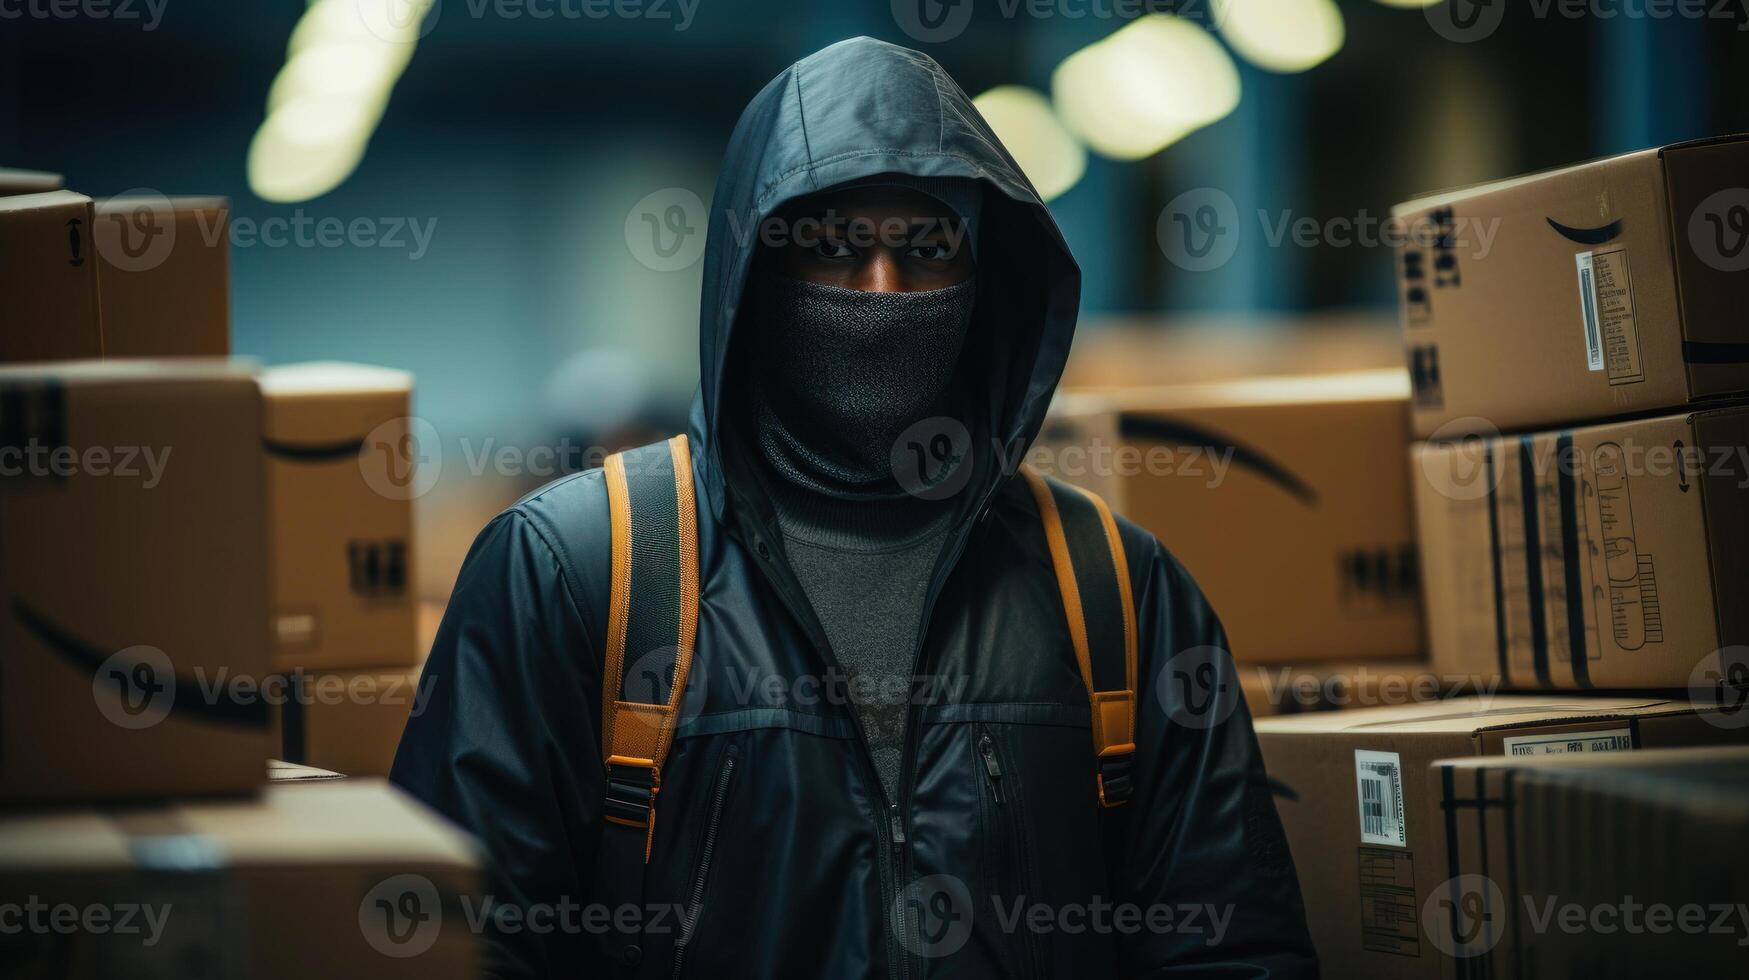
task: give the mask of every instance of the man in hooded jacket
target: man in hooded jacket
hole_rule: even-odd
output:
[[[863,37],[828,47],[784,71],[753,99],[732,135],[713,204],[701,301],[701,391],[688,426],[698,513],[699,614],[683,714],[664,765],[638,910],[598,909],[605,785],[601,721],[610,531],[608,495],[600,469],[558,480],[497,516],[472,546],[424,672],[432,693],[403,736],[392,779],[476,834],[491,863],[488,972],[507,976],[912,977],[1315,976],[1298,885],[1218,621],[1187,574],[1147,532],[1118,520],[1140,639],[1132,798],[1103,809],[1095,783],[1089,709],[1040,512],[1015,464],[1036,435],[1071,346],[1080,274],[1046,208],[960,88],[928,56]],[[1212,715],[1168,665],[1176,657],[1195,660],[1204,692],[1229,692]]]

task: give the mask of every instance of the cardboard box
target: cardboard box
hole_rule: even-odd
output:
[[[1289,665],[1283,666],[1247,665],[1236,668],[1252,717],[1260,717],[1410,704],[1472,694],[1494,694],[1495,688],[1477,682],[1475,677],[1447,677],[1433,673],[1425,660],[1384,660],[1356,663]]]
[[[280,760],[268,760],[268,782],[273,783],[283,783],[297,785],[346,778],[344,774],[310,766],[287,762]]]
[[[0,362],[47,361],[100,356],[102,339],[96,250],[92,239],[94,215],[92,199],[66,190],[0,197],[0,269],[5,269],[5,288],[0,291]]]
[[[1267,379],[1104,392],[1120,415],[1118,451],[1094,457],[1093,469],[1115,470],[1121,485],[1121,512],[1160,538],[1200,585],[1223,621],[1236,657],[1244,663],[1311,662],[1419,655],[1422,633],[1408,478],[1401,454],[1408,444],[1407,377],[1398,369],[1312,377]],[[1033,454],[1028,459],[1047,473],[1061,460]]]
[[[65,183],[61,174],[24,170],[0,168],[0,196],[8,196],[43,193],[62,189]]]
[[[1082,391],[1199,383],[1287,375],[1332,374],[1402,366],[1402,332],[1395,314],[1341,310],[1327,311],[1212,313],[1084,314],[1059,387]]]
[[[472,841],[421,804],[379,780],[339,780],[294,786],[271,785],[257,798],[221,803],[183,803],[115,811],[90,809],[0,816],[0,895],[34,897],[34,912],[7,941],[7,976],[80,980],[115,977],[248,977],[264,980],[318,977],[467,978],[477,976],[477,945],[459,900],[481,889],[478,857]]]
[[[1428,921],[1429,932],[1447,954],[1446,977],[1656,976],[1678,961],[1687,969],[1740,973],[1747,926],[1736,905],[1749,890],[1749,864],[1739,844],[1749,823],[1749,748],[1737,746],[1602,754],[1564,753],[1437,762],[1450,876],[1439,891],[1440,914]],[[1721,908],[1732,931],[1716,931]]]
[[[411,583],[412,501],[418,489],[409,413],[412,378],[404,372],[352,364],[314,363],[271,368],[262,374],[275,558],[274,661],[278,670],[413,666],[422,656],[415,639],[416,607]]]
[[[1269,776],[1282,787],[1277,803],[1307,902],[1308,921],[1325,975],[1388,978],[1428,978],[1440,976],[1444,954],[1431,942],[1423,921],[1448,874],[1441,792],[1431,765],[1437,760],[1540,752],[1552,746],[1574,752],[1716,744],[1740,737],[1744,730],[1726,727],[1732,720],[1715,710],[1670,700],[1502,696],[1457,699],[1398,707],[1316,713],[1259,720],[1255,727]]]
[[[1420,198],[1392,210],[1407,239],[1398,254],[1404,342],[1415,385],[1414,427],[1418,436],[1527,429],[1676,408],[1707,398],[1749,391],[1749,326],[1741,312],[1749,302],[1749,261],[1739,217],[1749,202],[1741,175],[1749,165],[1749,138],[1729,137],[1676,144]]]
[[[261,784],[268,751],[268,708],[247,685],[264,677],[268,666],[268,547],[260,395],[250,371],[222,362],[132,361],[0,368],[0,644],[0,800],[73,800],[243,791]]]
[[[103,318],[103,355],[107,357],[143,357],[225,355],[230,351],[230,276],[229,201],[223,198],[152,197],[114,197],[95,203],[95,228]]]
[[[1540,688],[1669,689],[1688,687],[1720,649],[1749,642],[1749,551],[1749,408],[1728,408],[1500,439],[1418,445],[1412,452],[1432,660],[1439,672],[1500,675],[1516,686]]]
[[[288,675],[288,695],[275,715],[280,757],[286,761],[320,767],[351,776],[387,776],[409,717],[424,707],[429,682],[422,683],[421,667],[334,671],[298,671]]]
[[[1517,821],[1519,837],[1526,841],[1523,885],[1532,895],[1561,897],[1584,908],[1655,904],[1673,911],[1678,928],[1663,932],[1642,912],[1640,918],[1651,927],[1639,930],[1596,928],[1577,931],[1557,930],[1531,944],[1520,977],[1552,976],[1558,966],[1580,976],[1654,976],[1668,973],[1675,964],[1698,976],[1741,974],[1749,941],[1749,919],[1742,901],[1749,892],[1749,867],[1741,845],[1749,820],[1749,766],[1741,749],[1707,752],[1661,753],[1632,767],[1552,767],[1527,771],[1520,780],[1523,806]],[[1612,881],[1596,874],[1597,845],[1610,846]],[[1558,846],[1567,827],[1578,845],[1593,841],[1593,849]]]

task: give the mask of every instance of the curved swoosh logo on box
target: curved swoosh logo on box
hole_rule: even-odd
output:
[[[1233,462],[1270,482],[1308,506],[1317,506],[1319,494],[1303,479],[1259,450],[1220,433],[1181,421],[1124,414],[1120,420],[1120,433],[1124,436],[1180,445],[1197,446],[1212,452],[1231,451]]]
[[[218,724],[266,728],[269,721],[268,703],[260,698],[247,702],[235,700],[221,685],[219,697],[209,702],[207,691],[198,683],[178,678],[174,680],[175,696],[171,710],[173,715]],[[54,622],[21,599],[14,598],[11,613],[34,637],[63,660],[89,676],[94,676],[112,653],[75,635]]]
[[[1576,228],[1557,222],[1552,218],[1546,218],[1548,225],[1559,234],[1575,243],[1594,246],[1607,243],[1620,235],[1623,227],[1623,220],[1619,219],[1593,228]]]
[[[325,443],[295,443],[264,438],[263,444],[268,454],[277,458],[298,462],[324,462],[358,456],[363,450],[366,441],[362,438]]]

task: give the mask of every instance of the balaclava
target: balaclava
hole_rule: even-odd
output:
[[[754,429],[763,455],[782,477],[808,490],[839,498],[891,498],[904,493],[891,472],[893,447],[906,428],[927,417],[949,413],[954,403],[952,382],[977,299],[976,277],[946,288],[920,292],[866,292],[765,274],[753,286],[750,311],[756,339],[750,371],[753,384]],[[885,175],[849,185],[887,184],[917,189],[946,203],[962,220],[972,243],[981,191],[973,181],[949,178],[914,178]]]

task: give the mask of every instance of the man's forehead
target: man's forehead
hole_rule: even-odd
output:
[[[932,196],[910,188],[874,185],[826,191],[809,196],[796,203],[796,216],[824,219],[881,221],[896,218],[912,221],[931,221],[958,217],[951,207]]]

